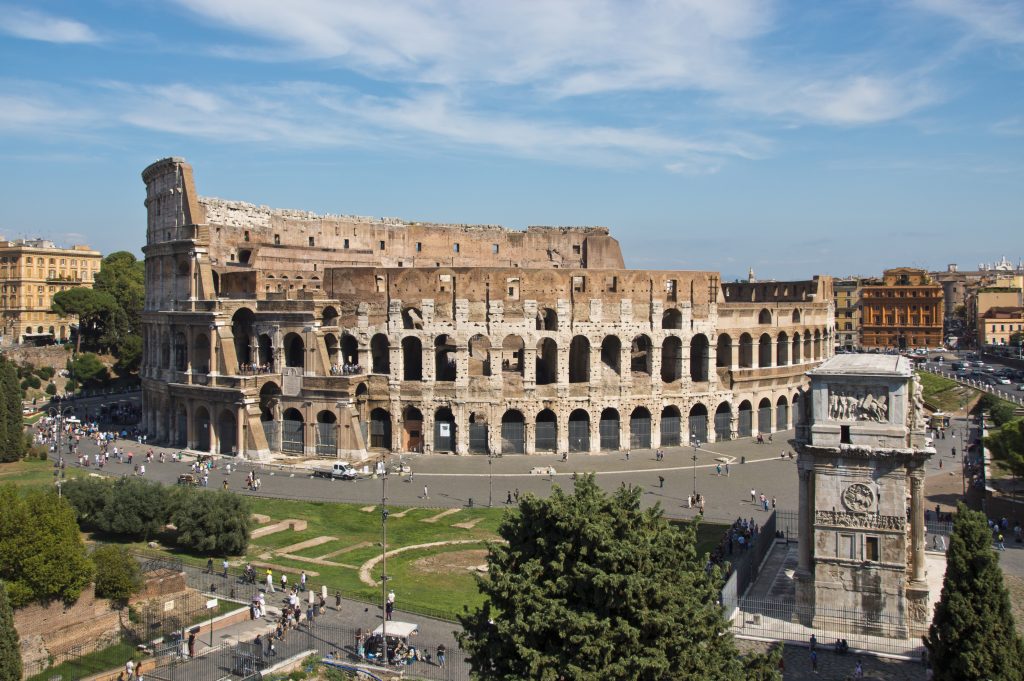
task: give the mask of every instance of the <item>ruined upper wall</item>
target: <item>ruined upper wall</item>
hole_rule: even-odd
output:
[[[833,298],[833,278],[828,276],[815,276],[812,280],[794,281],[734,282],[722,283],[723,300],[731,303],[792,302],[826,302]]]
[[[575,268],[623,268],[620,246],[605,227],[530,227],[520,232],[491,225],[468,225],[410,222],[394,218],[376,218],[346,215],[320,215],[306,211],[274,209],[242,202],[200,197],[196,193],[191,168],[182,158],[167,158],[152,164],[142,174],[147,186],[147,207],[149,214],[148,244],[191,237],[182,227],[194,224],[208,225],[209,254],[213,262],[222,264],[243,262],[259,269],[276,269],[290,260],[318,260],[317,253],[336,252],[327,261],[390,267],[450,266],[474,267]]]

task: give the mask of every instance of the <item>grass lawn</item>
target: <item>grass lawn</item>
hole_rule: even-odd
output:
[[[388,558],[387,568],[402,609],[450,618],[462,612],[464,605],[474,606],[481,603],[472,567],[486,562],[483,552],[487,541],[497,539],[497,530],[506,508],[464,508],[430,523],[423,521],[439,515],[444,509],[412,509],[396,518],[407,509],[392,507],[387,524],[388,549],[451,540],[474,540],[479,543],[453,545],[408,551]],[[380,590],[359,581],[358,568],[367,561],[380,555],[381,528],[379,506],[368,512],[358,505],[277,499],[259,499],[256,511],[271,517],[271,523],[290,518],[306,520],[308,527],[302,532],[283,531],[253,539],[245,556],[233,558],[236,566],[251,561],[262,561],[288,568],[289,583],[295,583],[301,570],[320,573],[309,580],[314,589],[325,583],[332,595],[339,588],[345,596],[369,600],[379,599]],[[703,522],[698,529],[698,556],[711,551],[721,539],[724,526]],[[337,539],[296,551],[293,555],[305,558],[317,558],[351,547],[348,551],[326,558],[330,565],[284,557],[281,550],[295,544],[320,537],[333,537]],[[173,554],[190,564],[205,567],[207,557],[169,549]],[[476,521],[469,529],[452,526]],[[379,578],[379,563],[373,571],[373,578]],[[275,569],[275,582],[280,576]]]
[[[107,648],[102,649],[76,659],[56,665],[28,678],[28,681],[47,681],[54,678],[58,678],[68,681],[81,678],[93,674],[122,667],[128,659],[135,654],[135,646],[126,642],[119,642]]]
[[[8,463],[0,463],[0,484],[11,482],[20,485],[52,485],[54,480],[53,474],[54,470],[53,463],[47,460],[32,459]],[[68,467],[65,471],[67,478],[77,477],[86,473],[82,470]]]
[[[924,400],[928,403],[947,413],[958,411],[963,408],[978,394],[977,390],[963,386],[954,380],[924,372],[918,372],[917,376],[921,382]]]

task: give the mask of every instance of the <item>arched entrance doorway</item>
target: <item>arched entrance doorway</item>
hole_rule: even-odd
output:
[[[779,431],[786,430],[789,426],[789,422],[788,405],[785,396],[780,396],[777,402],[776,409],[776,430]]]
[[[707,409],[703,404],[697,403],[691,408],[688,418],[688,427],[691,439],[691,443],[696,442],[703,443],[707,442],[708,428],[708,413]]]
[[[392,424],[390,412],[382,408],[376,408],[371,411],[369,418],[369,440],[368,445],[371,449],[387,451],[392,451]]]
[[[423,421],[422,413],[416,407],[408,406],[403,413],[403,427],[404,435],[403,450],[413,452],[423,452],[424,446]]]
[[[337,456],[337,417],[333,412],[326,410],[322,410],[317,414],[316,421],[316,454],[319,456]]]
[[[300,454],[304,453],[304,421],[301,412],[294,408],[290,408],[283,413],[281,427],[282,439],[282,444],[281,448],[283,452],[295,454]]]
[[[553,452],[557,450],[557,440],[558,434],[557,425],[557,421],[555,413],[549,409],[544,409],[536,416],[535,435],[535,451],[542,452]]]
[[[731,408],[730,403],[725,402],[718,404],[714,419],[715,435],[716,441],[728,441],[732,439]]]
[[[662,447],[667,447],[680,446],[681,442],[681,417],[679,409],[671,405],[663,408],[660,419],[660,442]]]
[[[645,407],[638,407],[631,412],[630,421],[630,449],[649,449],[651,446],[651,414]]]
[[[588,452],[590,449],[590,421],[588,412],[582,409],[576,409],[570,414],[568,424],[569,448],[569,452]]]
[[[434,434],[434,452],[453,452],[455,449],[456,437],[456,426],[454,417],[452,411],[447,407],[442,407],[436,411],[435,415]]]
[[[771,402],[768,398],[764,398],[759,402],[758,415],[758,432],[764,434],[772,433]]]
[[[752,404],[749,401],[745,400],[740,403],[738,410],[738,433],[739,437],[751,437],[753,429]]]
[[[502,415],[501,430],[501,454],[521,454],[525,453],[525,420],[523,414],[517,410],[508,410]]]
[[[203,405],[196,408],[193,421],[194,433],[194,439],[193,448],[199,451],[209,452],[211,441],[210,434],[211,420],[208,410]]]
[[[470,415],[469,422],[469,451],[473,453],[486,454],[490,453],[488,425],[486,414],[479,412],[475,412]]]
[[[218,453],[223,454],[237,454],[237,449],[236,437],[237,429],[237,420],[234,412],[226,408],[221,410],[218,416],[217,425]]]
[[[600,446],[601,450],[617,451],[620,447],[620,420],[618,411],[612,408],[607,408],[602,411],[599,424]]]

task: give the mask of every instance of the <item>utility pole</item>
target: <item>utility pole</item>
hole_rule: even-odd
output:
[[[492,497],[493,479],[492,466],[493,458],[492,454],[488,448],[488,483],[489,487],[488,494],[488,508],[492,508]]]
[[[698,439],[694,435],[692,442],[694,452],[692,456],[693,468],[693,494],[695,502],[697,497],[696,480],[696,463],[698,459],[697,453],[700,443]]]
[[[388,661],[387,648],[387,454],[381,457],[381,582],[381,640],[383,651],[383,664],[386,668]]]

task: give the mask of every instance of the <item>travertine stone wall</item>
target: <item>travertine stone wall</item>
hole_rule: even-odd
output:
[[[154,163],[144,174],[150,198],[150,240],[146,247],[147,287],[143,368],[146,428],[153,438],[183,446],[260,458],[274,452],[366,457],[368,450],[479,452],[589,451],[668,446],[789,429],[806,371],[832,352],[831,279],[723,285],[715,272],[626,270],[617,243],[604,228],[530,228],[521,233],[491,226],[431,225],[387,219],[316,215],[198,197],[181,160]],[[181,222],[191,215],[201,215],[204,222]]]

